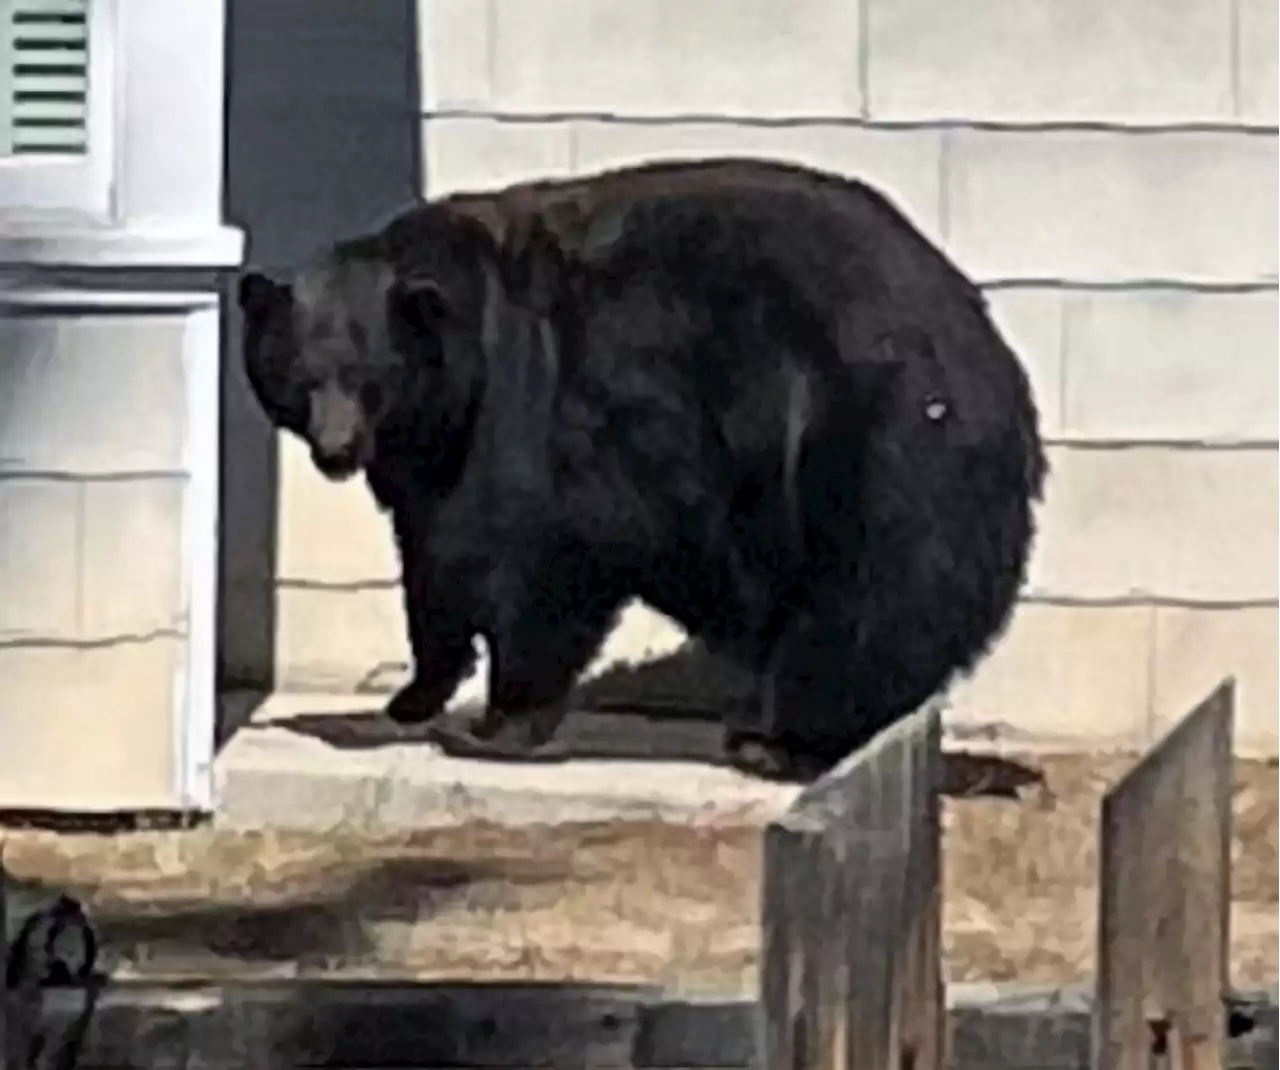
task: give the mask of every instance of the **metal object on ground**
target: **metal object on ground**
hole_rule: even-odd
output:
[[[3,855],[0,849],[0,923],[3,987],[0,992],[0,1051],[3,1055],[3,1070],[73,1070],[77,1066],[97,1001],[107,978],[97,970],[98,940],[80,902],[61,893],[49,904],[27,914],[10,940],[8,919],[9,885],[3,866]],[[47,994],[53,991],[73,993],[82,1001],[77,1014],[51,1022],[46,1012]]]

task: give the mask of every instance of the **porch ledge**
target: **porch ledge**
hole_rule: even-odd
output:
[[[505,824],[582,821],[643,820],[685,823],[763,824],[787,808],[800,790],[797,786],[763,782],[728,769],[690,760],[598,760],[578,758],[566,763],[521,765],[450,758],[409,730],[398,736],[380,714],[386,695],[283,693],[271,694],[215,760],[216,796],[214,823],[225,828],[259,828],[266,824],[303,828],[418,829],[485,819]],[[610,735],[612,717],[590,714],[572,719],[581,731]],[[689,746],[707,750],[706,737],[719,737],[716,727],[694,724],[683,730]]]

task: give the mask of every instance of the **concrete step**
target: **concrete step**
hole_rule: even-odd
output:
[[[799,788],[763,782],[715,764],[720,748],[720,726],[700,720],[593,713],[572,714],[558,735],[573,760],[551,764],[500,763],[447,757],[418,733],[397,727],[381,714],[385,695],[279,692],[266,698],[216,760],[218,804],[215,820],[225,827],[277,826],[386,829],[448,825],[483,819],[512,824],[626,819],[761,824],[788,806]],[[247,701],[245,696],[230,696],[227,701]]]

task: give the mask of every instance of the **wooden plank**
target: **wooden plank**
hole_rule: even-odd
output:
[[[534,1066],[630,1068],[642,997],[654,993],[624,986],[546,985],[419,986],[407,984],[282,982],[225,986],[129,984],[112,987],[101,998],[80,1067],[200,1067],[206,1070],[252,1067],[256,1070],[292,1070],[303,1067],[465,1067],[508,1068]],[[74,1014],[70,993],[55,993],[47,1002],[46,1028]]]
[[[904,775],[909,775],[911,723],[904,730],[887,733],[874,742],[845,777],[847,808],[830,826],[831,833],[840,837],[847,847],[847,866],[836,876],[845,887],[846,911],[843,921],[843,942],[849,987],[843,992],[832,992],[832,998],[842,998],[846,1028],[844,1053],[832,1052],[831,1062],[807,1064],[862,1070],[902,1065],[894,1050],[900,1023],[898,942],[904,934],[910,840],[910,830],[904,826],[912,808]]]
[[[1229,984],[1230,851],[1232,823],[1234,680],[1228,679],[1147,753],[1103,798],[1099,853],[1098,1003],[1093,1045],[1096,1070],[1147,1070],[1152,1056],[1165,1046],[1172,1070],[1218,1070],[1223,1066],[1224,1000]]]
[[[198,1053],[206,1066],[252,1066],[267,1070],[285,1070],[302,1066],[351,1067],[377,1065],[490,1067],[555,1066],[630,1067],[643,988],[531,985],[453,986],[434,998],[410,985],[360,985],[360,998],[353,1000],[351,990],[300,985],[223,990],[218,997],[188,995],[188,1000],[208,1002],[185,1031],[178,1028],[182,1018],[148,1013],[118,1015],[114,1031],[103,1021],[93,1054],[106,1065],[121,1065],[142,1047],[155,1048],[158,1042],[147,1031],[154,1021],[168,1034],[160,1045],[167,1052]]]
[[[918,1070],[935,1070],[943,1064],[943,996],[940,977],[941,915],[937,786],[941,783],[940,721],[937,709],[932,706],[894,725],[801,794],[790,809],[767,827],[764,852],[762,977],[763,1045],[769,1067],[808,1068],[911,1066]]]
[[[765,828],[761,882],[762,916],[760,982],[765,1019],[761,1024],[761,1047],[769,1067],[789,1067],[796,1064],[794,1049],[798,1039],[792,1020],[801,1011],[799,990],[804,955],[801,906],[809,877],[804,868],[810,831],[773,823]]]
[[[710,1070],[717,1067],[769,1067],[757,1045],[760,1005],[746,1000],[704,1001],[676,1000],[620,986],[392,984],[283,980],[217,986],[130,981],[115,982],[102,996],[79,1070],[119,1070],[123,1067],[217,1070],[292,1070],[303,1067],[436,1069],[469,1067],[628,1066],[641,1070]],[[1088,1070],[1093,986],[1034,990],[1025,995],[1000,995],[1001,986],[984,998],[966,997],[964,985],[955,987],[949,1011],[953,1070]],[[1229,1070],[1275,1070],[1276,992],[1271,990],[1241,997],[1258,1027],[1228,1045]],[[600,1015],[612,1006],[635,1019],[630,1053],[612,1048],[588,1061],[586,1050],[574,1050],[574,1032],[592,1034]],[[55,1034],[72,1023],[82,1003],[74,992],[55,992],[47,997],[42,1027]],[[534,1018],[539,1033],[510,1035]],[[550,1063],[546,1051],[558,1052],[563,1062]],[[550,1048],[537,1050],[550,1034]],[[522,1005],[509,1013],[513,997]]]
[[[8,896],[7,892],[8,880],[4,862],[5,842],[0,837],[0,1070],[9,1070],[14,1061],[9,1050],[8,1013],[8,988],[7,984],[9,932],[7,902]]]
[[[903,952],[908,957],[900,997],[904,1003],[900,1043],[912,1055],[912,1065],[920,1069],[947,1066],[946,1039],[946,1001],[942,962],[943,902],[943,877],[941,865],[941,807],[940,790],[943,778],[940,714],[926,717],[924,731],[912,738],[912,810],[906,822],[911,838],[908,858],[907,913]]]
[[[759,1005],[754,1001],[736,1000],[685,1000],[664,998],[642,1007],[632,1063],[637,1068],[680,1068],[745,1067],[757,1065],[757,1053],[762,1050],[759,1026]]]

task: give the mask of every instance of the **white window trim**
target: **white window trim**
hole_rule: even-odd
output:
[[[120,47],[117,0],[91,0],[89,7],[89,32],[87,154],[83,157],[42,159],[34,156],[0,156],[0,233],[20,231],[53,221],[66,224],[97,225],[110,224],[115,218],[115,166],[118,153],[119,109],[120,97],[117,76],[117,57]]]

